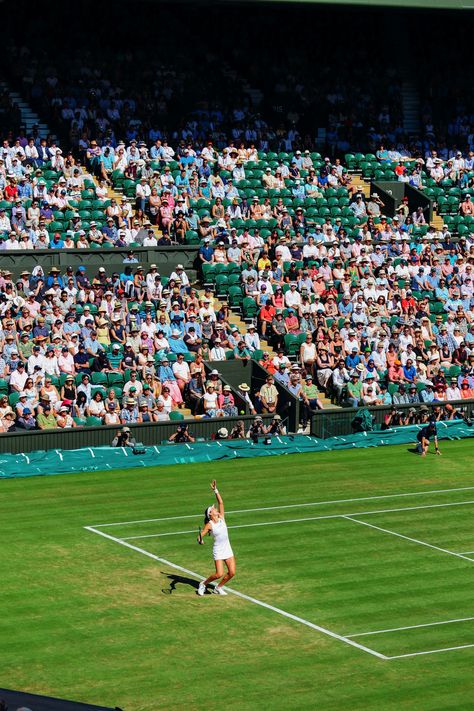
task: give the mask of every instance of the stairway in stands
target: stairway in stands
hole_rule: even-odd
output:
[[[47,124],[41,121],[39,116],[21,96],[19,93],[11,90],[7,82],[3,81],[0,81],[0,92],[3,93],[7,92],[12,102],[17,106],[20,111],[21,117],[21,123],[25,128],[25,134],[28,138],[32,133],[34,128],[36,127],[40,136],[45,138],[50,134],[50,130]]]
[[[362,191],[366,198],[370,197],[371,190],[371,181],[363,177],[360,172],[354,171],[352,174],[353,179],[353,183],[357,190]],[[436,230],[440,230],[443,226],[444,222],[443,218],[434,208],[430,225],[434,226]]]
[[[421,128],[420,117],[420,100],[418,90],[414,81],[408,76],[403,80],[401,88],[402,102],[403,123],[404,131],[410,136],[419,134]]]
[[[230,311],[229,322],[232,326],[238,327],[239,331],[243,336],[246,333],[248,325],[242,318],[239,310],[236,308]],[[338,405],[333,404],[322,392],[320,395],[320,399],[323,404],[325,410],[330,409],[341,409]],[[261,346],[262,350],[269,353],[271,359],[276,355],[276,354],[270,345],[266,344],[266,341],[262,341]],[[224,300],[214,295],[214,310],[218,311],[222,305]],[[199,298],[204,298],[204,290],[198,290]],[[291,359],[296,362],[298,358]]]

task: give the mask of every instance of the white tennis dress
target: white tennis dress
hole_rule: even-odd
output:
[[[212,535],[214,539],[213,548],[213,556],[214,560],[225,560],[232,557],[234,555],[230,544],[227,527],[224,519],[220,518],[217,523],[210,521]]]

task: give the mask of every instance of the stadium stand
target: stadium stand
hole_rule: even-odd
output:
[[[269,57],[259,41],[259,22],[249,22],[236,47],[208,20],[214,46],[190,66],[187,52],[201,17],[197,8],[176,43],[170,32],[152,44],[154,28],[144,28],[140,46],[128,42],[121,54],[102,51],[128,39],[124,27],[115,35],[101,34],[101,43],[74,43],[80,28],[56,40],[54,58],[39,37],[49,18],[37,17],[38,31],[27,48],[13,36],[6,43],[5,69],[10,84],[58,136],[22,127],[18,107],[5,89],[0,99],[0,115],[4,138],[0,153],[0,252],[6,254],[1,276],[0,430],[7,431],[133,423],[280,411],[271,382],[252,392],[239,392],[222,377],[209,375],[225,360],[256,361],[280,387],[301,402],[301,426],[320,408],[367,405],[444,403],[440,417],[457,417],[453,402],[472,397],[474,385],[473,265],[474,261],[474,144],[470,98],[460,102],[458,79],[449,86],[442,72],[421,90],[421,133],[407,131],[403,111],[403,73],[392,56],[382,54],[375,77],[357,38],[371,30],[370,17],[358,18],[339,38],[346,52],[335,57],[330,15],[321,14],[318,30],[318,74],[310,63],[301,68],[295,49],[314,39],[314,28],[289,17],[287,26],[270,25],[278,52]],[[16,271],[6,257],[34,253],[35,267]],[[176,260],[172,268],[160,275],[161,263],[148,260],[147,251]],[[51,255],[71,253],[70,265],[59,270]],[[181,265],[180,249],[188,249],[195,260]],[[172,9],[163,8],[162,27],[172,20]]]

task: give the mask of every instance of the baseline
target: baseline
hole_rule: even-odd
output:
[[[313,507],[334,504],[387,499],[416,496],[457,492],[474,490],[474,486],[465,487],[437,490],[422,491],[373,496],[316,502],[310,502],[294,504],[281,505],[266,507],[246,509],[227,511],[227,514],[260,512],[259,511],[281,510],[294,508]],[[136,524],[195,518],[202,518],[202,512],[198,514],[175,516],[160,518],[155,518],[99,524],[91,524],[95,528],[111,527],[122,525],[131,525]]]
[[[365,646],[332,631],[328,629],[285,611],[258,599],[247,595],[225,585],[226,591],[240,598],[267,609],[286,618],[290,619],[323,634],[367,653],[380,659],[385,660],[390,658]],[[91,526],[83,527],[90,532],[94,533],[148,557],[176,570],[185,573],[198,580],[205,580],[205,577],[195,572],[173,563],[150,552],[112,536]]]

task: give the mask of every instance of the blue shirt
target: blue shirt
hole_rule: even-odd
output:
[[[210,262],[214,253],[214,251],[212,247],[203,245],[205,246],[200,247],[199,252],[199,254],[203,256],[206,262]]]
[[[178,338],[171,337],[169,340],[170,347],[170,351],[174,353],[188,353],[188,348],[184,342],[181,338],[177,339]]]
[[[353,305],[350,301],[346,304],[342,301],[341,301],[338,306],[338,310],[341,316],[349,316],[352,314],[353,310]]]

